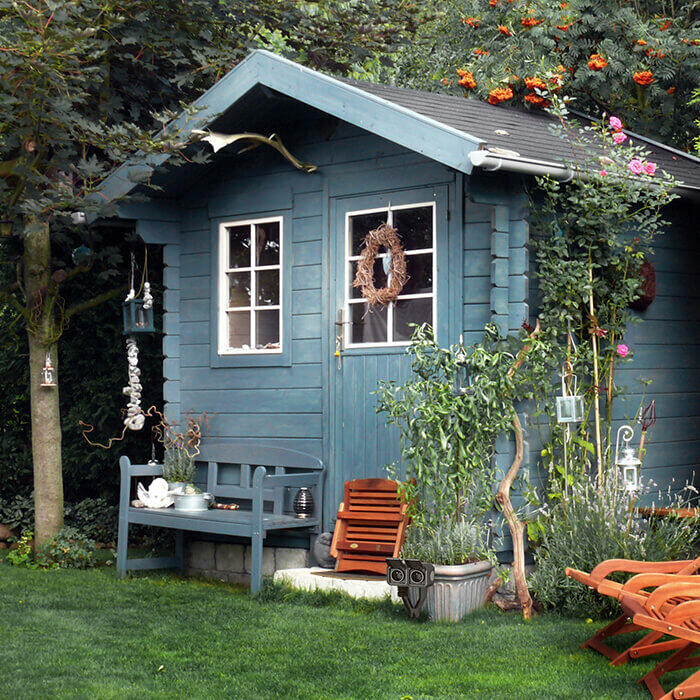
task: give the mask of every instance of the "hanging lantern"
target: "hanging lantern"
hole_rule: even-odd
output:
[[[622,425],[617,432],[615,464],[620,471],[622,479],[622,487],[630,491],[638,491],[640,484],[640,469],[642,462],[634,453],[634,449],[628,444],[634,435],[634,431],[630,425]],[[620,442],[624,442],[624,446],[620,450]]]
[[[124,334],[129,335],[147,333],[154,333],[154,328],[153,307],[146,307],[146,302],[142,299],[131,298],[124,301],[123,306],[123,316]]]
[[[577,423],[582,421],[584,417],[584,401],[583,396],[577,395],[578,379],[573,373],[568,360],[562,372],[562,395],[556,398],[556,411],[558,423]],[[571,380],[568,388],[566,381],[568,377]]]
[[[0,220],[0,236],[4,238],[8,237],[12,234],[13,222],[10,220]]]
[[[46,357],[45,364],[41,371],[41,387],[56,387],[55,374],[54,368],[49,354],[47,353]]]

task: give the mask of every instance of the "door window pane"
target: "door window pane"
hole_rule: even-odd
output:
[[[238,311],[234,312],[228,312],[229,330],[229,347],[234,348],[248,348],[250,345],[250,311]]]
[[[394,325],[393,340],[397,342],[404,341],[410,341],[415,329],[408,324],[415,324],[420,325],[424,323],[428,323],[432,324],[432,307],[433,301],[431,296],[426,298],[410,299],[400,299],[395,302],[394,307],[393,319]]]
[[[279,269],[256,271],[256,287],[257,305],[278,305],[280,297],[279,273]]]
[[[433,207],[420,207],[408,209],[393,210],[393,224],[396,229],[405,250],[429,249],[433,247]]]
[[[256,311],[256,331],[257,349],[276,349],[280,347],[279,340],[279,310]]]
[[[351,323],[351,343],[380,343],[387,342],[388,337],[387,330],[388,308],[374,307],[370,309],[368,303],[355,303],[350,305]]]
[[[256,266],[278,265],[280,257],[280,247],[279,222],[269,222],[256,225]]]
[[[433,256],[429,252],[428,254],[410,255],[406,256],[407,271],[408,279],[400,294],[409,294],[428,293],[432,292],[433,286]]]
[[[354,215],[350,217],[349,225],[350,229],[351,255],[360,255],[363,249],[363,243],[368,232],[377,228],[387,221],[387,211],[374,213]]]
[[[251,272],[237,272],[235,273],[228,273],[229,287],[229,307],[243,307],[250,306],[250,282]]]
[[[229,245],[229,268],[250,267],[251,263],[250,249],[251,231],[250,226],[247,225],[243,226],[228,227]]]

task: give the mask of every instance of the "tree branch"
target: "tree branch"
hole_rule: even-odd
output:
[[[65,313],[65,318],[68,319],[75,315],[91,308],[93,308],[119,295],[128,289],[128,285],[123,285],[106,292],[98,295],[86,301],[77,304],[68,309]]]
[[[20,301],[14,296],[13,291],[20,289],[19,283],[16,282],[11,285],[3,289],[0,289],[0,300],[6,300],[23,318],[27,319],[27,311]]]

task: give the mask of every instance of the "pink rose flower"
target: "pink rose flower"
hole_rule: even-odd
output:
[[[657,167],[656,163],[652,162],[647,162],[644,166],[644,172],[648,175],[652,176],[655,174]]]
[[[638,175],[642,173],[644,169],[644,165],[642,161],[638,158],[634,158],[629,162],[628,167],[633,174]]]
[[[616,131],[618,131],[623,128],[621,127],[623,126],[621,121],[618,117],[614,116],[611,116],[609,121],[610,127]]]
[[[620,131],[616,131],[612,136],[613,140],[616,144],[620,144],[624,142],[627,138],[627,136],[624,132]]]
[[[607,172],[606,170],[601,170],[600,173],[601,177],[606,177],[608,173]]]
[[[618,355],[622,358],[625,358],[629,353],[629,347],[626,345],[621,343],[617,345],[616,351]]]

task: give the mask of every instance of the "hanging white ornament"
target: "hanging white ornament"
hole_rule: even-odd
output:
[[[143,309],[147,310],[148,309],[152,308],[153,304],[153,297],[150,290],[150,283],[146,281],[143,286]]]
[[[138,348],[135,338],[130,336],[126,339],[128,368],[128,386],[123,388],[123,394],[129,396],[129,401],[127,405],[127,412],[124,420],[124,424],[128,429],[136,431],[140,430],[144,427],[145,421],[145,417],[141,409],[141,404],[142,386],[140,382],[140,370],[138,366]]]

